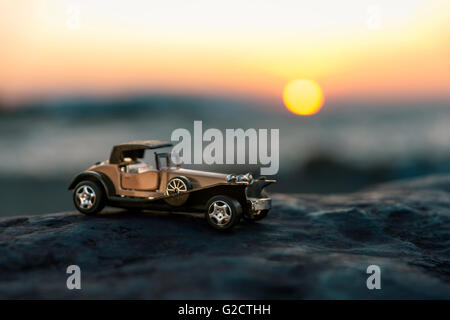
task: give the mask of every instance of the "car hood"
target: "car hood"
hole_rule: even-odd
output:
[[[203,171],[180,168],[173,167],[175,168],[169,168],[167,171],[169,175],[169,179],[178,176],[183,176],[189,179],[195,187],[202,187],[218,183],[226,183],[226,174]]]

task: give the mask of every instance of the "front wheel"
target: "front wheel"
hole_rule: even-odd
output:
[[[239,223],[242,216],[242,207],[240,203],[235,199],[231,198],[227,196],[220,195],[211,198],[207,203],[206,208],[205,217],[209,225],[216,229],[221,230],[225,230],[229,229],[233,227]]]
[[[77,210],[84,214],[89,215],[93,215],[99,212],[104,208],[105,204],[105,194],[103,188],[96,183],[91,181],[83,181],[78,183],[74,189],[73,196],[73,201]]]

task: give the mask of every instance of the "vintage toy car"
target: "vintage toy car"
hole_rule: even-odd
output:
[[[73,190],[73,200],[76,208],[81,212],[88,215],[99,213],[106,205],[116,207],[132,209],[144,209],[187,212],[204,212],[206,220],[212,227],[222,230],[231,228],[240,222],[241,217],[251,221],[260,220],[266,216],[271,207],[271,199],[266,196],[263,189],[268,185],[275,182],[264,177],[255,180],[251,174],[230,175],[182,168],[172,162],[171,153],[153,151],[150,158],[153,165],[147,161],[143,161],[146,150],[153,150],[172,146],[171,143],[155,140],[143,140],[120,144],[113,147],[109,160],[98,163],[76,176],[69,185],[69,190]]]

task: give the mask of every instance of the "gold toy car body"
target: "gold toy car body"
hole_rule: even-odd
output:
[[[171,154],[167,152],[163,153],[153,152],[153,166],[143,159],[146,151],[173,146],[171,143],[157,140],[142,140],[120,144],[113,147],[109,160],[98,163],[76,176],[70,184],[69,189],[73,191],[74,206],[81,212],[88,215],[99,213],[106,205],[124,208],[145,209],[188,212],[200,212],[205,211],[205,217],[209,224],[217,229],[228,229],[239,223],[241,217],[253,221],[263,219],[271,208],[271,199],[264,194],[263,189],[268,185],[276,181],[263,178],[255,179],[249,174],[235,176],[218,173],[186,169],[172,163]]]

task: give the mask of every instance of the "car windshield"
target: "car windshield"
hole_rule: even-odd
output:
[[[167,168],[171,166],[172,164],[170,157],[170,153],[158,153],[158,156],[160,168]]]
[[[156,151],[150,150],[146,150],[145,154],[143,159],[140,159],[140,161],[145,163],[155,169],[159,167],[161,169],[162,168],[167,168],[173,165],[172,161],[171,160],[171,153],[169,152],[165,152],[165,150],[164,149],[171,151],[169,150],[171,149],[163,148]],[[159,164],[159,166],[156,163],[155,155],[157,156]],[[160,151],[163,150],[163,152]]]

